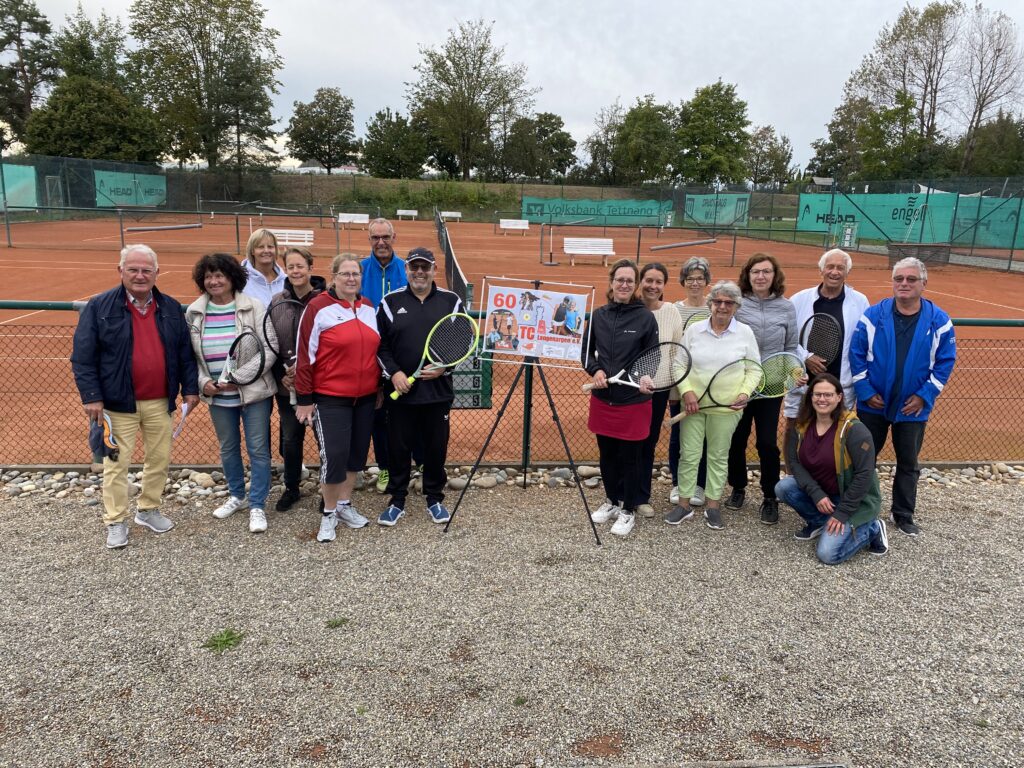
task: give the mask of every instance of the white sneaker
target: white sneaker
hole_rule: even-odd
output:
[[[633,529],[635,522],[635,515],[621,510],[617,519],[611,529],[611,533],[620,536],[627,536]]]
[[[338,521],[343,523],[350,528],[357,529],[366,526],[369,521],[350,505],[345,505],[337,508],[335,514]]]
[[[318,542],[330,542],[335,540],[336,536],[335,530],[337,523],[337,518],[334,511],[326,515],[321,515],[321,519],[319,531],[316,538]]]
[[[621,512],[621,508],[611,503],[609,499],[607,501],[591,513],[591,520],[596,523],[604,523],[610,520],[617,518]]]
[[[705,492],[704,488],[697,486],[694,493],[690,498],[689,502],[691,507],[694,506],[703,506],[705,503]]]
[[[213,511],[213,516],[218,519],[224,519],[229,517],[240,509],[244,508],[248,503],[244,500],[230,495],[227,500]]]
[[[678,505],[680,496],[678,486],[674,486],[670,491],[669,500],[673,505]]]
[[[249,528],[250,532],[255,533],[265,532],[267,529],[267,522],[264,510],[258,507],[254,507],[250,510],[249,517]]]

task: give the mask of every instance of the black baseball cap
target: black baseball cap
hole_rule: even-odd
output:
[[[426,261],[432,264],[435,264],[435,258],[433,252],[424,247],[418,247],[409,251],[405,261],[409,262],[419,260]]]

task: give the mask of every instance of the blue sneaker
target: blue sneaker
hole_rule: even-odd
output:
[[[377,521],[379,525],[390,527],[396,525],[399,519],[405,514],[404,510],[394,505],[391,505],[379,515]]]
[[[446,507],[440,502],[436,502],[428,507],[428,510],[434,523],[442,524],[447,523],[450,519],[450,514]]]

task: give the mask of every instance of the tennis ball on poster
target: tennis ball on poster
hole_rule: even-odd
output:
[[[521,313],[520,318],[522,322],[530,322],[532,318],[532,314],[528,311],[524,311],[526,312]]]

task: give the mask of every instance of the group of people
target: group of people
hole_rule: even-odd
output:
[[[370,257],[341,254],[332,259],[329,280],[313,274],[313,256],[305,248],[287,247],[280,265],[278,241],[269,229],[257,229],[248,240],[244,261],[222,252],[202,256],[191,273],[200,296],[183,312],[180,303],[157,289],[158,255],[147,245],[128,245],[120,254],[118,286],[92,298],[83,311],[74,338],[72,368],[86,414],[93,423],[107,417],[118,453],[104,458],[103,495],[107,548],[127,545],[129,510],[128,470],[139,431],[145,446],[145,461],[134,523],[161,534],[175,525],[159,508],[170,459],[173,417],[179,392],[188,411],[205,402],[219,443],[227,495],[212,514],[220,520],[248,508],[250,532],[267,531],[266,507],[271,488],[271,416],[276,399],[280,418],[279,450],[284,464],[284,488],[275,509],[285,512],[299,499],[306,427],[312,427],[320,454],[321,516],[317,540],[333,541],[338,523],[357,529],[370,522],[351,503],[356,476],[365,466],[372,441],[378,467],[377,488],[391,497],[376,522],[393,527],[404,514],[414,459],[420,468],[429,517],[438,524],[451,519],[444,503],[450,408],[455,397],[451,378],[444,369],[425,367],[412,383],[430,328],[442,317],[462,309],[459,296],[435,285],[435,255],[427,248],[413,248],[404,260],[395,254],[396,233],[390,221],[378,218],[369,223]],[[222,376],[233,340],[248,330],[263,340],[265,365],[260,377],[242,386]],[[265,333],[266,312],[281,303],[300,318],[293,359],[277,357],[267,336],[282,337],[295,319],[275,310]],[[242,453],[243,432],[250,473],[247,484]]]
[[[741,268],[737,281],[722,280],[712,285],[710,263],[698,257],[685,262],[678,276],[686,297],[673,305],[662,300],[669,273],[663,265],[619,260],[610,269],[606,304],[595,311],[583,363],[592,381],[588,426],[597,437],[606,501],[591,514],[595,523],[614,521],[610,532],[624,537],[632,531],[638,515],[652,519],[651,488],[655,449],[666,412],[685,415],[672,429],[668,454],[673,483],[666,523],[674,526],[692,517],[700,505],[708,528],[723,529],[722,505],[737,511],[745,505],[748,480],[746,453],[751,430],[755,432],[762,496],[759,520],[771,526],[779,521],[779,501],[791,506],[805,522],[795,538],[818,541],[816,554],[824,563],[840,563],[865,547],[877,555],[888,551],[887,528],[881,517],[881,495],[875,460],[891,429],[896,462],[890,519],[901,532],[913,537],[921,531],[914,519],[921,447],[927,420],[953,369],[957,352],[951,318],[924,295],[928,268],[917,258],[902,259],[892,267],[893,296],[873,305],[847,282],[853,261],[847,252],[833,248],[819,258],[820,283],[786,298],[785,273],[775,256],[754,253]],[[718,371],[739,360],[760,361],[785,351],[802,359],[808,381],[780,398],[753,398],[761,380],[755,365],[733,377],[731,400],[726,406],[709,398],[708,385]],[[608,382],[643,350],[663,341],[681,343],[690,353],[691,369],[673,390],[654,392],[652,380],[641,378],[638,387]],[[842,331],[842,353],[829,363],[801,346],[799,329],[815,314],[831,315]],[[784,458],[778,444],[780,411],[785,414],[785,477],[780,477]]]

